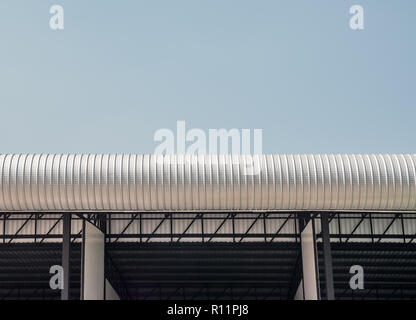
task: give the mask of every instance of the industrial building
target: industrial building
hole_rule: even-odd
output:
[[[416,299],[416,155],[180,155],[10,154],[0,156],[0,299],[48,299],[197,300],[225,300]],[[52,289],[50,268],[57,265],[63,268],[63,289]],[[364,273],[362,288],[353,289],[350,284],[352,266],[361,266]]]

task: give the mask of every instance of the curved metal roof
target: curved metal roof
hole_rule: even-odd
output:
[[[82,155],[23,154],[19,155],[0,155],[0,211],[210,211],[305,210],[358,211],[416,211],[416,155],[232,155],[104,155],[86,154]]]

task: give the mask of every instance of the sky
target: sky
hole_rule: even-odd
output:
[[[263,153],[416,153],[416,0],[203,0],[87,0],[0,0],[0,153],[153,153],[159,143],[154,140],[155,131],[162,128],[176,129],[176,121],[185,120],[187,129],[198,128],[207,131],[211,128],[263,129]],[[349,26],[349,7],[357,4],[364,8],[364,30],[351,30]],[[64,9],[64,30],[52,30],[49,26],[51,5],[61,5]]]

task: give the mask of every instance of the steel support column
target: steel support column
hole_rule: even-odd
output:
[[[70,248],[71,244],[71,214],[66,212],[63,216],[63,228],[62,251],[62,255],[63,279],[63,288],[61,291],[61,300],[70,300],[70,256],[71,252]]]
[[[302,279],[295,295],[295,299],[310,300],[320,300],[320,291],[319,280],[317,247],[315,231],[314,216],[309,214],[299,217],[300,231],[301,251]]]
[[[107,241],[107,236],[106,238],[107,230],[107,217],[105,213],[101,213],[97,215],[97,225],[99,229],[103,232],[104,236],[104,288],[103,286],[104,292],[104,300],[106,300],[107,293],[106,292],[106,283],[108,276],[108,260],[106,247]]]
[[[324,267],[325,273],[326,295],[326,300],[335,300],[334,290],[333,271],[332,259],[330,239],[329,228],[329,220],[328,213],[321,213],[321,223],[322,237],[323,249]]]

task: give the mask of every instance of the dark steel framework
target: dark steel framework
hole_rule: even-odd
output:
[[[149,213],[124,213],[130,217],[120,217],[118,213],[94,214],[90,213],[82,214],[72,214],[72,221],[85,219],[98,227],[102,221],[102,215],[107,217],[106,225],[107,231],[106,237],[108,242],[117,242],[124,239],[133,240],[139,242],[147,242],[151,239],[156,239],[173,242],[180,242],[185,238],[198,238],[202,242],[209,242],[215,239],[219,240],[232,237],[232,242],[241,242],[247,240],[262,239],[266,242],[272,242],[279,238],[291,238],[295,240],[299,238],[299,230],[289,233],[282,233],[283,227],[290,221],[298,222],[300,219],[321,218],[321,213],[280,212],[265,212],[257,213],[255,217],[248,217],[252,212],[244,213],[226,213],[219,226],[212,232],[207,233],[201,228],[200,232],[187,232],[198,219],[203,227],[205,221],[212,220],[218,220],[218,213],[180,213],[185,216],[177,217],[175,213],[165,213],[163,218],[150,216]],[[336,223],[341,232],[331,233],[331,239],[336,239],[340,242],[348,242],[352,239],[361,240],[369,240],[374,243],[392,239],[399,239],[404,243],[413,243],[416,238],[416,233],[406,233],[405,228],[406,221],[411,220],[416,221],[416,213],[385,213],[381,216],[368,213],[334,212],[336,213],[322,213],[324,215],[328,215],[329,224]],[[18,213],[0,213],[0,218],[3,222],[3,229],[0,235],[0,242],[7,243],[12,243],[16,240],[25,240],[37,243],[41,243],[48,239],[61,239],[63,234],[55,234],[51,233],[57,226],[70,213],[32,213],[27,218]],[[176,220],[188,220],[189,223],[183,232],[175,234],[172,223]],[[376,220],[389,219],[389,223],[381,233],[374,232],[372,226]],[[350,233],[342,232],[342,223],[347,220],[355,220],[360,219]],[[127,221],[127,224],[120,233],[112,233],[111,221]],[[235,231],[235,224],[243,220],[248,220],[252,223],[243,233]],[[143,223],[150,220],[157,221],[156,227],[149,233],[141,232]],[[13,234],[6,233],[7,224],[12,221],[19,221],[23,223]],[[46,220],[55,222],[46,233],[39,233],[38,224]],[[283,222],[277,230],[267,230],[266,220],[279,220]],[[35,225],[34,234],[20,233],[29,221],[34,221]],[[392,225],[399,220],[403,230],[398,234],[389,234],[388,232]],[[367,220],[371,227],[370,232],[360,233],[355,231]],[[227,221],[231,221],[233,226],[232,232],[228,233],[219,232]],[[262,232],[252,232],[253,226],[261,221],[264,225]],[[139,225],[139,232],[135,234],[125,232],[135,223]],[[163,233],[158,232],[162,224],[170,224],[170,231]],[[70,234],[72,241],[82,238],[82,231]],[[48,215],[59,215],[58,218],[44,217]],[[318,238],[322,238],[322,234],[317,234]]]
[[[82,237],[82,230],[68,234],[68,229],[63,227],[63,234],[53,233],[62,221],[73,222],[87,220],[106,232],[106,274],[112,284],[123,299],[148,298],[159,299],[181,298],[185,299],[208,298],[232,298],[238,299],[253,298],[274,299],[278,298],[293,299],[302,275],[300,243],[301,224],[310,219],[321,224],[321,228],[317,235],[321,291],[323,299],[388,298],[416,299],[416,249],[416,232],[408,232],[405,226],[409,222],[416,223],[416,214],[395,212],[380,214],[368,212],[323,212],[269,212],[223,213],[220,221],[216,228],[208,232],[204,226],[210,220],[219,220],[219,213],[165,213],[157,215],[146,213],[103,213],[97,214],[91,213],[79,214],[57,213],[54,219],[49,212],[28,214],[10,213],[0,213],[3,229],[0,233],[0,247],[15,246],[17,255],[25,253],[21,246],[31,247],[33,251],[48,240],[62,241],[62,262],[64,267],[70,270],[69,261],[74,264],[72,256],[78,254],[76,248],[75,253],[70,250]],[[219,249],[223,245],[233,251],[232,245],[257,246],[256,251],[271,245],[279,253],[288,245],[293,254],[282,267],[281,275],[288,279],[284,285],[275,279],[264,281],[267,285],[261,287],[252,283],[244,283],[244,290],[228,284],[226,280],[218,287],[213,286],[209,279],[204,283],[195,283],[191,290],[188,283],[175,283],[167,289],[162,286],[163,276],[148,285],[149,290],[138,293],[131,286],[132,276],[117,253],[132,254],[142,248],[152,249],[161,246],[165,248],[187,250],[191,246],[195,251],[199,247]],[[361,263],[368,272],[365,289],[360,291],[352,290],[348,287],[349,266]],[[15,286],[0,292],[0,299],[9,298],[31,298],[29,293],[16,292]],[[70,280],[72,275],[68,273],[66,280],[68,292],[62,291],[62,299],[74,297],[69,291],[73,285]],[[188,221],[182,232],[177,232],[174,227],[174,222],[180,220]],[[47,232],[39,232],[39,224],[46,220],[51,221],[51,226]],[[123,221],[125,224],[121,232],[113,232],[112,227],[114,221]],[[7,225],[17,221],[21,223],[14,233],[6,233]],[[29,222],[34,222],[34,233],[21,232]],[[150,232],[142,232],[147,221],[153,221],[155,226]],[[373,226],[381,219],[389,221],[382,230]],[[49,297],[43,289],[34,288],[34,297],[40,298],[39,292],[43,292],[43,297]],[[236,225],[243,221],[248,222],[244,231],[237,231]],[[390,233],[393,223],[401,225],[401,232]],[[277,229],[270,229],[269,220],[280,220]],[[232,223],[231,232],[222,232],[226,223]],[[224,270],[230,266],[214,265],[214,269]],[[288,233],[286,227],[289,223],[293,224],[293,230]],[[139,232],[133,233],[130,229],[135,223]],[[355,224],[350,228],[345,228],[347,221]],[[363,232],[360,228],[365,224],[370,226]],[[261,275],[263,269],[259,267],[254,271]],[[194,231],[197,223],[201,230]],[[199,242],[190,244],[189,239]],[[29,242],[23,245],[17,242],[23,242]],[[4,267],[5,272],[11,268]],[[262,228],[255,228],[260,224]],[[70,238],[71,245],[67,245]]]

